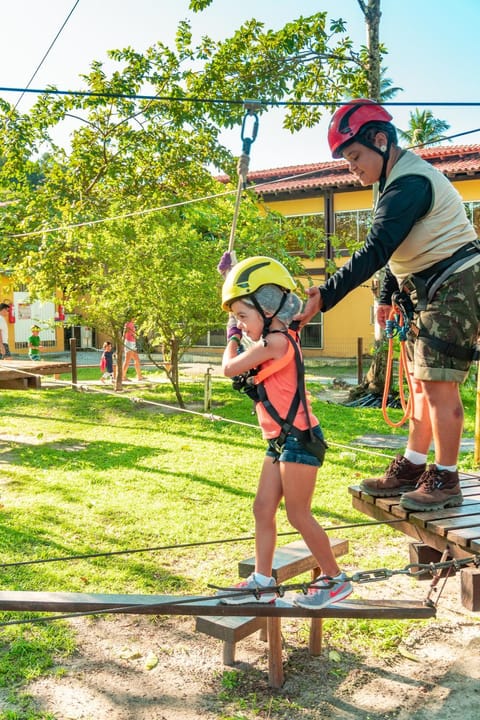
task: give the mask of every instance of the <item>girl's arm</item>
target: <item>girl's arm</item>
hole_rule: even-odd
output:
[[[257,367],[268,360],[280,358],[285,354],[288,344],[287,338],[282,333],[267,334],[266,343],[262,340],[257,341],[242,352],[238,353],[239,343],[231,337],[228,341],[223,355],[222,364],[222,368],[223,374],[227,377],[233,377],[247,372],[252,369]],[[236,336],[240,341],[240,336]]]

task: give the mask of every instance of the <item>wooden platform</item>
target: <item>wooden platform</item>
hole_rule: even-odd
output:
[[[461,506],[435,511],[407,511],[400,506],[400,495],[386,498],[376,498],[362,491],[360,486],[352,486],[348,489],[352,496],[353,507],[376,520],[395,521],[392,527],[417,541],[411,544],[410,553],[412,563],[417,556],[420,564],[437,563],[447,550],[449,558],[462,559],[480,555],[480,476],[476,474],[460,473],[460,483],[462,488],[463,502]],[[480,611],[480,570],[471,566],[461,570],[461,603],[469,610]]]
[[[375,498],[361,491],[360,486],[349,487],[354,507],[369,516],[379,520],[401,520],[392,527],[429,546],[442,552],[448,547],[453,558],[463,558],[480,553],[480,475],[460,473],[462,492],[464,497],[463,504],[457,507],[430,512],[408,511],[399,506],[400,496],[385,498]]]
[[[6,359],[0,361],[0,389],[26,389],[30,388],[39,389],[41,386],[41,376],[59,375],[65,373],[70,373],[72,369],[71,362],[19,360]]]

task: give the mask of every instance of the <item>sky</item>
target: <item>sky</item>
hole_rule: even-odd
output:
[[[41,61],[75,4],[75,0],[16,0],[8,3],[3,0],[0,33],[0,88],[24,88],[41,62],[41,66],[29,87],[41,89],[54,84],[59,90],[84,89],[79,74],[87,73],[93,60],[100,60],[108,67],[106,50],[130,46],[140,52],[158,41],[172,45],[178,21],[191,19],[194,38],[207,34],[216,39],[228,38],[245,20],[255,17],[271,29],[278,29],[288,21],[325,10],[332,19],[341,17],[347,21],[347,31],[357,48],[367,41],[364,18],[356,0],[214,0],[211,6],[200,14],[188,11],[188,0],[79,0],[68,21],[43,62]],[[383,63],[387,66],[386,75],[404,90],[393,99],[397,102],[412,103],[411,107],[389,108],[398,127],[406,130],[410,111],[419,103],[480,102],[480,75],[477,62],[478,30],[480,26],[480,2],[476,0],[381,0],[380,38],[389,51]],[[326,138],[328,116],[313,129],[305,129],[293,134],[282,128],[283,109],[270,109],[260,117],[258,136],[250,151],[250,170],[255,170],[328,161],[330,156]],[[457,144],[480,144],[480,108],[421,106],[450,124],[449,134],[461,133],[479,128],[478,132],[453,140]],[[0,95],[14,105],[20,100],[18,109],[26,112],[36,97],[32,95],[0,90]],[[241,153],[240,127],[223,134],[222,140],[236,156]]]

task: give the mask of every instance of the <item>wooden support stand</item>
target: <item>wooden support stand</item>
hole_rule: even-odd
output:
[[[223,663],[229,665],[234,665],[236,643],[259,630],[260,639],[268,639],[269,673],[270,686],[281,687],[283,680],[281,617],[262,618],[258,617],[208,617],[198,616],[196,620],[196,630],[223,640]],[[302,540],[298,540],[278,548],[274,556],[272,574],[278,585],[309,571],[313,580],[320,574],[318,563]],[[314,656],[322,654],[322,618],[317,617],[310,620],[309,653]],[[330,543],[336,558],[348,552],[348,540],[331,538]],[[255,570],[255,558],[251,557],[239,563],[238,569],[240,577],[247,577]]]
[[[461,600],[464,607],[471,611],[476,612],[480,611],[480,568],[463,568],[460,573],[461,589]]]
[[[410,563],[428,564],[433,563],[440,563],[442,556],[442,552],[423,543],[409,543],[409,553]],[[425,569],[421,574],[415,576],[415,578],[421,581],[432,580],[432,575],[430,571]],[[441,572],[439,576],[441,578],[449,576],[451,577],[457,573],[453,567],[449,569],[445,568]],[[412,567],[412,573],[421,569],[419,568]]]

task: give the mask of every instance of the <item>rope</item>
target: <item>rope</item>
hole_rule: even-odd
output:
[[[185,413],[201,417],[212,422],[216,421],[220,422],[224,422],[249,428],[259,431],[258,425],[225,417],[211,413],[205,413],[146,399],[136,396],[122,396],[134,404],[142,404],[154,406],[181,413]],[[52,386],[67,387],[73,387],[85,393],[91,392],[112,397],[119,397],[117,391],[112,390],[102,387],[98,387],[76,382],[52,379],[48,381]],[[367,455],[391,459],[391,455],[358,446],[351,446],[334,442],[329,439],[329,445],[337,448],[355,452],[363,453]],[[20,369],[13,365],[7,366],[4,360],[1,367],[9,367],[17,372],[30,377],[44,378],[46,376]]]
[[[408,322],[404,312],[399,306],[394,303],[386,325],[386,335],[388,339],[388,350],[385,382],[382,400],[382,414],[385,421],[390,427],[400,427],[409,419],[413,417],[414,411],[414,398],[413,387],[411,377],[408,371],[408,360],[406,352],[406,336],[408,329]],[[387,409],[392,377],[393,357],[393,345],[395,336],[398,336],[400,341],[400,353],[399,362],[398,381],[401,404],[404,413],[401,419],[397,422],[392,421],[388,415]],[[409,391],[408,401],[406,401],[404,391],[404,375],[405,375]]]
[[[0,568],[7,569],[21,566],[73,561],[80,560],[123,555],[170,550],[202,547],[210,545],[227,544],[240,542],[251,541],[255,539],[255,534],[245,536],[179,544],[159,546],[103,552],[90,553],[22,561],[18,561],[10,563],[1,563]],[[361,527],[366,527],[384,525],[390,525],[403,522],[402,518],[393,520],[371,521],[357,523],[325,527],[323,528],[325,532],[336,531]],[[277,533],[277,537],[285,537],[295,535],[299,535],[299,531],[287,531]]]

